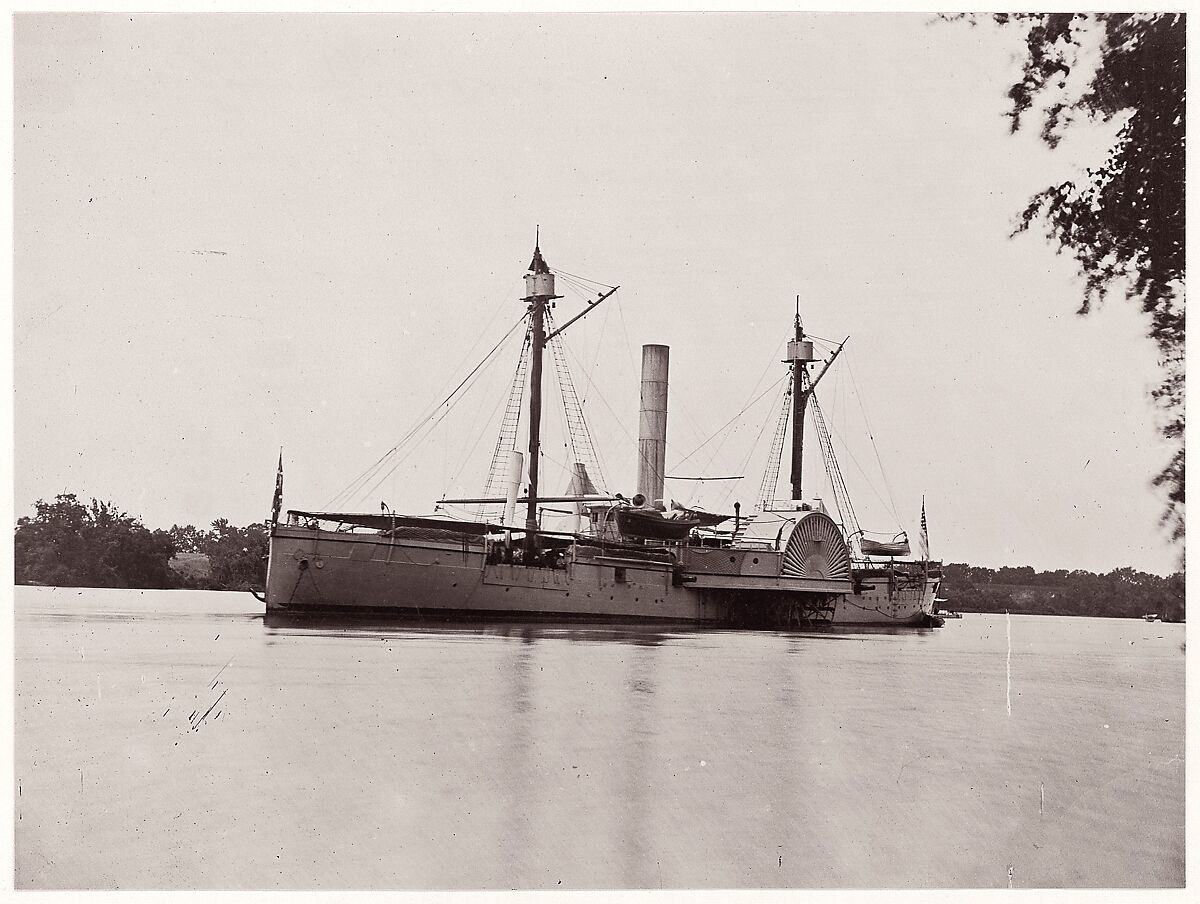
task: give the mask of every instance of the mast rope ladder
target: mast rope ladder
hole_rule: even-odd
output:
[[[561,395],[569,442],[574,461],[584,464],[593,483],[600,492],[605,492],[606,481],[583,413],[583,409],[574,386],[561,338],[557,337],[548,343],[553,350],[555,366]],[[546,311],[548,331],[553,332],[555,328],[552,312]]]
[[[496,443],[490,465],[483,495],[486,498],[507,494],[507,477],[510,454],[517,450],[518,432],[532,340],[532,322],[526,330],[522,347],[510,388]],[[497,516],[496,505],[482,504],[475,511],[475,520],[480,521]]]
[[[767,460],[767,465],[759,491],[759,510],[764,511],[771,504],[776,492],[783,448],[787,433],[787,427],[790,420],[791,402],[794,380],[794,373],[788,380],[783,394],[780,412]]]
[[[839,463],[835,454],[829,430],[814,390],[810,390],[810,402],[827,475],[834,494],[834,501],[843,522],[843,526],[849,536],[853,537],[862,533],[858,520],[851,501]]]

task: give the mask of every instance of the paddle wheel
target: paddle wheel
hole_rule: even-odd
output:
[[[812,511],[803,515],[789,535],[784,551],[781,572],[784,576],[845,580],[850,577],[850,558],[847,546],[837,525],[829,516],[817,511]]]
[[[783,553],[780,572],[783,576],[840,580],[849,580],[851,570],[849,550],[838,526],[829,516],[813,510],[802,517],[789,535]],[[792,595],[783,618],[787,627],[800,627],[832,623],[837,599],[830,597]]]

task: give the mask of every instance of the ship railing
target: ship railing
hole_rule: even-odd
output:
[[[851,557],[851,568],[862,570],[894,571],[898,567],[907,570],[917,566],[926,576],[932,578],[941,578],[943,574],[943,563],[939,560],[925,560],[890,558]]]

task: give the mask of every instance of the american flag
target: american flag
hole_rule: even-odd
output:
[[[282,450],[280,450],[278,465],[276,482],[272,507],[272,523],[277,523],[281,508],[283,495],[283,479]]]
[[[922,560],[929,560],[929,544],[924,499],[922,498],[920,525],[920,529],[918,541],[919,549],[919,553]]]

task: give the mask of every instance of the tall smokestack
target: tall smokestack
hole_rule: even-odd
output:
[[[662,345],[643,345],[638,452],[639,453],[637,491],[650,502],[662,499],[664,490],[669,351],[669,347]]]

